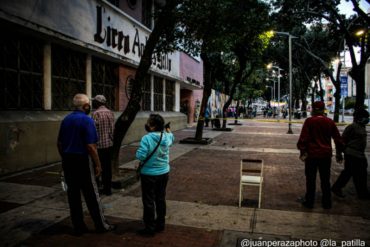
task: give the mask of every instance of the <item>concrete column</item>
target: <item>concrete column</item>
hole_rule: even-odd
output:
[[[44,110],[51,110],[52,108],[52,89],[51,80],[52,76],[51,67],[51,47],[50,43],[48,43],[44,45],[43,54],[43,92],[44,90],[43,97],[44,104],[43,106]]]
[[[94,97],[92,95],[92,59],[90,54],[87,54],[86,59],[86,89],[86,93],[89,98],[90,98]]]
[[[154,111],[154,76],[152,75],[150,75],[151,86],[150,88],[151,94],[150,98],[151,96],[151,103],[150,110],[153,111]]]
[[[175,83],[175,90],[174,95],[175,93],[175,98],[174,111],[176,112],[180,112],[180,96],[181,98],[180,91],[180,83],[181,82],[177,81]]]
[[[163,77],[162,84],[163,82],[163,109],[161,110],[166,111],[166,81]]]

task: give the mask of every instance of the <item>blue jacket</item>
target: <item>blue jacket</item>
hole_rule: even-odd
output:
[[[141,174],[146,175],[150,175],[154,176],[168,173],[170,169],[169,162],[169,147],[173,144],[174,140],[174,135],[171,133],[163,132],[162,140],[158,148],[151,158],[146,162],[141,170]],[[160,132],[150,132],[142,137],[139,148],[136,153],[136,158],[141,161],[144,161],[152,152],[155,148],[160,138]]]

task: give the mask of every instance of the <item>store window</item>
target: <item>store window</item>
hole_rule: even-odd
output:
[[[143,91],[142,100],[142,110],[145,111],[150,111],[151,109],[151,76],[149,75],[148,74],[145,78],[145,79],[142,91]]]
[[[154,76],[154,111],[163,111],[163,79],[159,77]]]
[[[0,40],[0,110],[42,110],[43,88],[43,43],[30,37],[24,37],[13,34],[11,35],[4,35]]]
[[[104,95],[107,100],[107,107],[113,110],[117,110],[116,107],[116,90],[118,83],[118,65],[92,56],[92,95],[94,96],[100,94]]]
[[[174,88],[175,82],[170,80],[166,80],[166,97],[165,95],[166,103],[166,111],[173,111],[174,109]]]
[[[80,93],[86,93],[86,82],[85,78],[86,64],[86,55],[84,54],[70,49],[55,45],[52,45],[52,110],[73,110],[72,100],[75,94]]]

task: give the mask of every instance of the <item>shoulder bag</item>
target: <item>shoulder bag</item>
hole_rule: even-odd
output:
[[[148,155],[144,161],[140,161],[139,165],[136,170],[136,176],[137,180],[141,180],[140,179],[141,170],[147,161],[151,158],[158,148],[161,142],[162,138],[163,132],[161,132],[160,138],[156,146],[152,152],[151,152],[149,156]]]

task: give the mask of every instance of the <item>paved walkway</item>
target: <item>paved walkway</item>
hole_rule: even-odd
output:
[[[342,241],[356,240],[351,246],[360,246],[365,242],[370,245],[370,201],[358,201],[352,183],[348,184],[345,190],[346,196],[345,200],[333,196],[333,209],[323,210],[320,205],[320,190],[318,185],[317,201],[314,209],[308,210],[302,207],[297,199],[304,194],[305,188],[303,163],[299,161],[295,145],[302,124],[293,124],[293,135],[286,135],[287,123],[263,122],[251,120],[243,120],[243,126],[235,126],[233,132],[217,132],[205,128],[204,136],[213,138],[213,143],[207,146],[178,144],[182,138],[194,136],[195,130],[191,128],[175,132],[176,143],[171,149],[171,174],[167,192],[168,206],[166,231],[151,238],[142,238],[134,233],[143,226],[141,222],[142,210],[139,184],[135,184],[124,190],[115,190],[111,197],[101,197],[105,213],[109,221],[118,225],[117,230],[111,233],[99,234],[89,233],[79,237],[72,236],[68,206],[65,193],[61,191],[58,179],[59,165],[0,180],[0,241],[3,246],[187,246],[241,246],[244,239],[306,241],[328,239],[336,242],[339,247]],[[265,159],[265,181],[261,209],[256,209],[258,194],[255,188],[246,190],[242,208],[238,208],[239,161],[243,157]],[[137,142],[122,149],[121,167],[128,170],[133,168],[136,162],[133,155]],[[337,178],[342,166],[333,161],[332,170],[332,181]],[[90,229],[94,229],[90,218],[86,212],[86,221]]]

